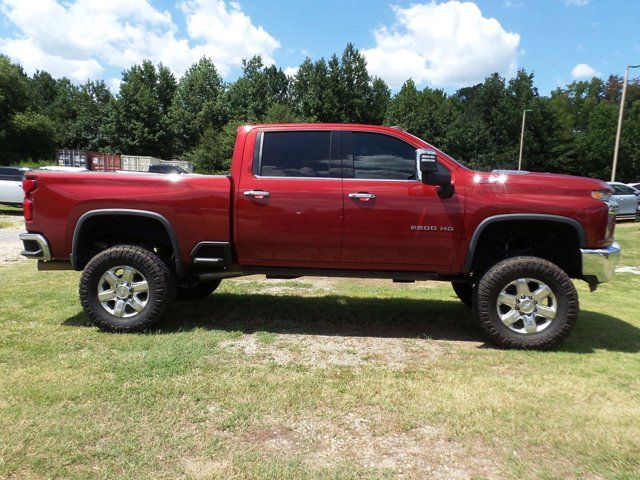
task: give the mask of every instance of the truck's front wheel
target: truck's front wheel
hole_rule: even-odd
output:
[[[564,271],[549,261],[536,257],[522,256],[507,259],[498,263],[486,272],[480,280],[474,293],[474,313],[479,324],[493,342],[503,347],[531,349],[548,349],[558,344],[565,338],[576,323],[579,309],[578,296],[572,281]]]
[[[146,330],[155,324],[162,316],[175,297],[175,282],[167,266],[157,255],[141,247],[124,245],[106,249],[92,258],[86,266],[81,277],[79,290],[81,303],[89,319],[102,330],[116,332],[130,332]]]

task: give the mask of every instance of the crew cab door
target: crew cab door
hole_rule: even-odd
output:
[[[343,134],[343,189],[345,221],[341,262],[363,264],[360,268],[392,269],[396,267],[423,269],[429,265],[440,271],[445,270],[451,265],[462,234],[462,194],[455,194],[449,198],[439,198],[438,187],[424,184],[417,179],[416,147],[406,140],[387,134],[359,131],[345,132]],[[378,265],[370,268],[364,265]]]
[[[258,264],[266,260],[270,266],[309,266],[338,260],[342,238],[343,208],[340,172],[340,133],[329,130],[288,130],[266,129],[256,134],[251,165],[243,169],[237,193],[237,242],[240,264]]]

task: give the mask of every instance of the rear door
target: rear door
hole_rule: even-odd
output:
[[[339,133],[328,130],[275,130],[265,129],[256,135],[251,172],[244,169],[240,180],[237,207],[237,224],[239,253],[242,263],[268,261],[271,266],[275,263],[285,266],[308,266],[338,261],[342,237],[343,216],[342,183],[339,166],[340,138]]]
[[[635,215],[638,203],[638,198],[635,193],[635,190],[625,185],[617,184],[613,185],[614,191],[614,195],[619,206],[618,215]]]
[[[416,147],[403,139],[387,134],[359,131],[343,132],[343,172],[344,176],[343,193],[345,205],[345,225],[341,262],[359,264],[359,268],[365,268],[369,265],[376,264],[376,269],[392,268],[403,265],[424,269],[433,266],[435,271],[445,269],[451,265],[462,229],[462,210],[461,193],[445,199],[439,198],[437,187],[424,184],[416,178]]]

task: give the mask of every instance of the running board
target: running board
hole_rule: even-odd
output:
[[[224,265],[226,261],[222,258],[213,258],[201,257],[197,257],[193,259],[193,263],[197,265]]]

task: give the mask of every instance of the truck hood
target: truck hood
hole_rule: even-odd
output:
[[[495,170],[491,172],[485,172],[473,171],[469,172],[467,185],[471,188],[476,187],[482,189],[487,188],[505,193],[530,193],[534,192],[538,194],[548,192],[557,195],[560,190],[566,193],[575,192],[585,193],[585,191],[600,190],[611,190],[610,186],[602,180],[576,176],[559,174],[501,170]]]

